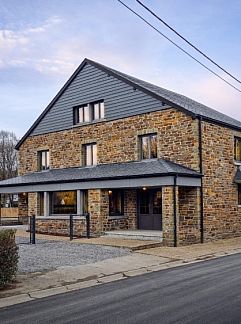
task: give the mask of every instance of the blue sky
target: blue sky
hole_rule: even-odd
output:
[[[1,113],[0,129],[14,131],[19,138],[23,135],[81,62],[86,57],[171,90],[184,94],[228,115],[241,120],[241,94],[234,90],[199,66],[132,14],[115,0],[33,0],[0,0],[0,109]],[[225,68],[241,79],[241,0],[210,0],[197,1],[189,0],[174,0],[170,1],[144,0],[142,1],[177,30]],[[122,0],[140,13],[164,33],[204,62],[207,62],[192,50],[139,6],[135,0]],[[239,85],[214,68],[218,72],[241,89]]]

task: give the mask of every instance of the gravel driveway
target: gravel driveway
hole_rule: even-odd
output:
[[[57,241],[37,240],[35,245],[31,245],[27,243],[26,238],[17,237],[16,241],[19,247],[19,262],[18,267],[19,273],[36,272],[55,269],[61,266],[72,266],[97,262],[103,260],[117,257],[127,255],[131,253],[128,249],[86,244],[82,244]]]

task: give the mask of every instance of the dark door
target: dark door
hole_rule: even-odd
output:
[[[138,195],[139,201],[138,205],[139,213],[139,229],[148,230],[162,230],[162,193],[161,189],[147,189],[145,190],[140,190]]]

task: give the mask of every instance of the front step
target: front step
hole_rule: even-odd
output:
[[[115,231],[111,231],[105,232],[105,236],[107,236],[113,238],[125,239],[149,241],[157,241],[162,242],[163,238],[163,234],[161,231],[141,230],[123,230],[121,231],[117,230],[113,230]]]

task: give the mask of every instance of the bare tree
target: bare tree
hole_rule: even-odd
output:
[[[18,163],[17,160],[17,154],[15,148],[16,143],[17,145],[17,139],[16,135],[12,132],[1,130],[0,133],[0,180],[3,180],[17,176]],[[12,195],[9,195],[10,203],[11,206],[13,198]]]

